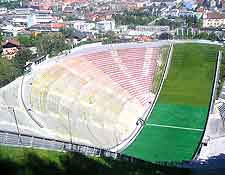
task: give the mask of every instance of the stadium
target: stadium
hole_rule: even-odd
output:
[[[106,150],[146,161],[178,161],[195,159],[199,152],[206,127],[211,103],[217,65],[218,46],[207,42],[189,42],[183,43],[167,41],[160,42],[115,44],[109,45],[93,44],[73,49],[71,53],[47,59],[40,63],[33,63],[31,70],[8,85],[0,89],[0,114],[1,118],[0,125],[1,130],[0,137],[0,142],[4,144],[38,147],[60,150],[67,148],[70,143]],[[56,143],[52,141],[61,141]]]

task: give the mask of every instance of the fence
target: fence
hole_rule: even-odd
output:
[[[111,157],[115,159],[118,158],[124,160],[132,161],[132,162],[136,159],[131,157],[119,154],[119,153],[112,152],[102,149],[84,145],[75,144],[73,143],[60,140],[51,139],[47,138],[42,138],[40,137],[23,134],[19,134],[15,132],[7,131],[0,130],[0,144],[5,145],[15,146],[18,147],[39,148],[51,150],[63,151],[76,152],[89,156],[98,156]]]
[[[222,53],[220,49],[217,56],[217,62],[214,78],[214,82],[212,90],[212,94],[210,108],[210,113],[211,115],[214,111],[214,104],[217,97],[218,84],[219,80],[220,68],[222,57]]]
[[[133,163],[141,163],[147,165],[152,165],[152,163],[132,157],[124,155],[119,153],[113,152],[106,150],[90,146],[77,144],[65,141],[59,140],[40,137],[24,134],[19,134],[15,132],[0,130],[0,144],[3,145],[19,147],[36,148],[51,150],[60,151],[76,152],[88,156],[95,156],[108,157],[119,160],[126,161]],[[164,166],[177,166],[179,162],[155,162],[153,163],[158,164]]]
[[[0,144],[4,145],[8,145],[22,147],[27,147],[40,148],[52,150],[61,151],[71,151],[83,153],[83,154],[92,156],[95,155],[99,156],[103,154],[104,156],[108,157],[112,157],[116,158],[117,153],[115,153],[105,150],[89,146],[72,143],[68,141],[59,140],[41,137],[24,134],[20,134],[15,132],[0,130]]]

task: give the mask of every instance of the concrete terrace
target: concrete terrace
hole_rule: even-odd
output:
[[[151,88],[160,52],[160,47],[169,42],[157,43],[135,43],[97,46],[90,47],[84,46],[73,50],[66,56],[61,56],[47,60],[39,65],[35,66],[32,72],[16,80],[12,84],[5,87],[0,91],[2,98],[8,100],[7,106],[12,106],[16,111],[15,115],[8,117],[10,114],[4,115],[6,119],[2,120],[1,123],[7,123],[6,129],[11,130],[7,125],[13,125],[13,131],[17,131],[17,127],[13,118],[18,117],[24,123],[19,125],[20,132],[65,140],[71,140],[74,142],[104,148],[109,148],[119,144],[131,134],[135,130],[137,120],[142,117],[148,107],[150,102],[154,100],[155,95],[151,93]],[[13,90],[13,98],[9,96]],[[0,111],[5,113],[5,109]],[[23,112],[20,115],[19,110]],[[13,89],[10,88],[14,84]],[[32,123],[25,122],[27,120]],[[22,129],[23,127],[28,129]]]

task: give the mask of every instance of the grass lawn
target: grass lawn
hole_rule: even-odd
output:
[[[196,151],[204,133],[204,128],[207,120],[208,112],[213,84],[214,76],[216,65],[218,46],[203,44],[176,44],[174,48],[173,56],[168,75],[156,104],[145,126],[138,137],[136,139],[124,152],[124,154],[132,156],[149,161],[160,161],[164,160],[173,161],[189,160],[192,159]]]
[[[3,146],[0,146],[0,166],[1,174],[10,175],[119,175],[117,174],[126,175],[146,175],[165,174],[169,174],[178,175],[183,174],[185,175],[190,174],[190,170],[186,169],[182,169],[173,167],[165,167],[155,164],[135,163],[131,163],[123,161],[120,161],[108,158],[98,157],[87,157],[77,153],[67,153],[51,151],[43,150],[28,148],[19,148]]]
[[[166,64],[168,58],[166,57],[168,57],[169,47],[167,46],[163,47],[160,50],[160,64],[157,68],[156,72],[154,76],[153,83],[152,92],[156,94],[158,89],[160,85],[160,84],[163,74]]]

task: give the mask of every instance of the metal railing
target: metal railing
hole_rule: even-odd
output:
[[[36,148],[43,149],[59,151],[77,152],[87,156],[93,156],[110,157],[114,159],[126,161],[131,162],[137,162],[142,163],[149,164],[149,162],[132,157],[124,155],[119,153],[113,152],[95,147],[78,144],[72,143],[68,141],[59,140],[40,137],[24,134],[19,134],[15,132],[0,130],[0,144],[3,145],[18,147]],[[167,164],[168,166],[168,162],[160,162],[160,164]],[[173,161],[173,165],[175,165],[174,163]],[[171,161],[170,164],[172,164]]]

